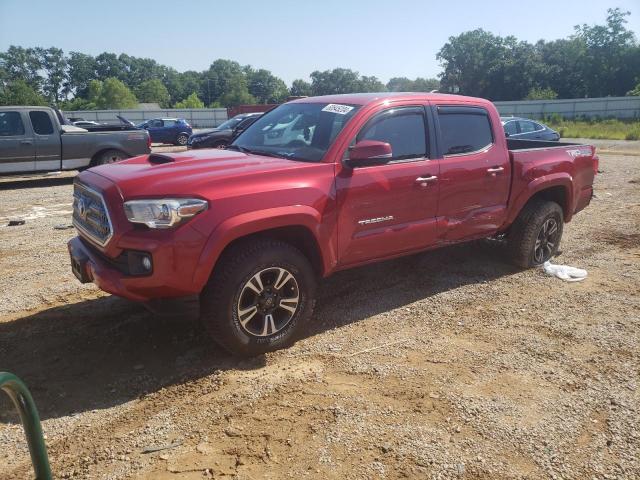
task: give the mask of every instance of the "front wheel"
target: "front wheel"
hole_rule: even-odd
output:
[[[556,202],[543,200],[535,200],[526,205],[513,225],[507,237],[507,246],[512,262],[521,267],[527,268],[540,265],[552,258],[558,251],[563,231],[564,218],[562,208]]]
[[[231,353],[240,356],[254,356],[289,346],[293,343],[312,313],[315,302],[316,279],[313,269],[305,256],[293,246],[276,240],[260,239],[242,243],[228,250],[220,260],[209,282],[201,294],[201,320],[215,341]]]

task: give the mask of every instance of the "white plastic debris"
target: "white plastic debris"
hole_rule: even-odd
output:
[[[549,275],[554,276],[568,282],[576,282],[584,280],[587,276],[587,271],[583,269],[578,268],[564,265],[554,265],[547,261],[543,265],[544,272]]]

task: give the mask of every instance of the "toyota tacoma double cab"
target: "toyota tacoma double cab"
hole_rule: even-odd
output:
[[[592,146],[566,143],[506,139],[497,109],[488,100],[444,94],[370,93],[303,98],[278,106],[254,122],[225,150],[191,150],[183,153],[145,155],[112,165],[94,167],[77,176],[74,186],[73,220],[79,235],[68,243],[72,270],[81,282],[93,282],[107,292],[151,305],[168,304],[167,300],[198,299],[201,319],[214,340],[235,355],[256,355],[291,345],[312,317],[317,281],[339,270],[461,242],[499,236],[505,242],[505,254],[517,265],[524,268],[542,264],[557,252],[565,223],[589,204],[599,161]]]

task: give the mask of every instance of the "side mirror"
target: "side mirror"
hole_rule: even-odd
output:
[[[385,163],[393,157],[391,145],[385,142],[373,140],[363,140],[355,144],[350,150],[348,159],[344,161],[345,165],[351,168],[381,164]]]
[[[508,137],[510,137],[510,134],[507,132],[505,132],[505,136]]]

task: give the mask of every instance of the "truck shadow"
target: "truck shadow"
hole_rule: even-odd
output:
[[[223,352],[212,343],[196,318],[165,318],[152,315],[141,306],[116,297],[106,296],[67,305],[59,306],[8,322],[0,323],[0,369],[18,374],[31,389],[42,419],[56,418],[76,413],[116,406],[170,386],[202,378],[219,371],[231,369],[257,369],[265,365],[265,357],[246,360],[234,358]],[[492,249],[468,244],[399,259],[339,273],[322,283],[312,327],[304,336],[312,336],[326,330],[362,320],[369,317],[466,284],[482,282],[513,273],[517,270],[501,262]],[[7,400],[0,400],[0,422],[19,422]]]
[[[0,190],[15,190],[29,188],[45,188],[66,185],[72,185],[75,177],[67,175],[58,177],[46,176],[39,176],[27,177],[3,178],[0,182]]]

